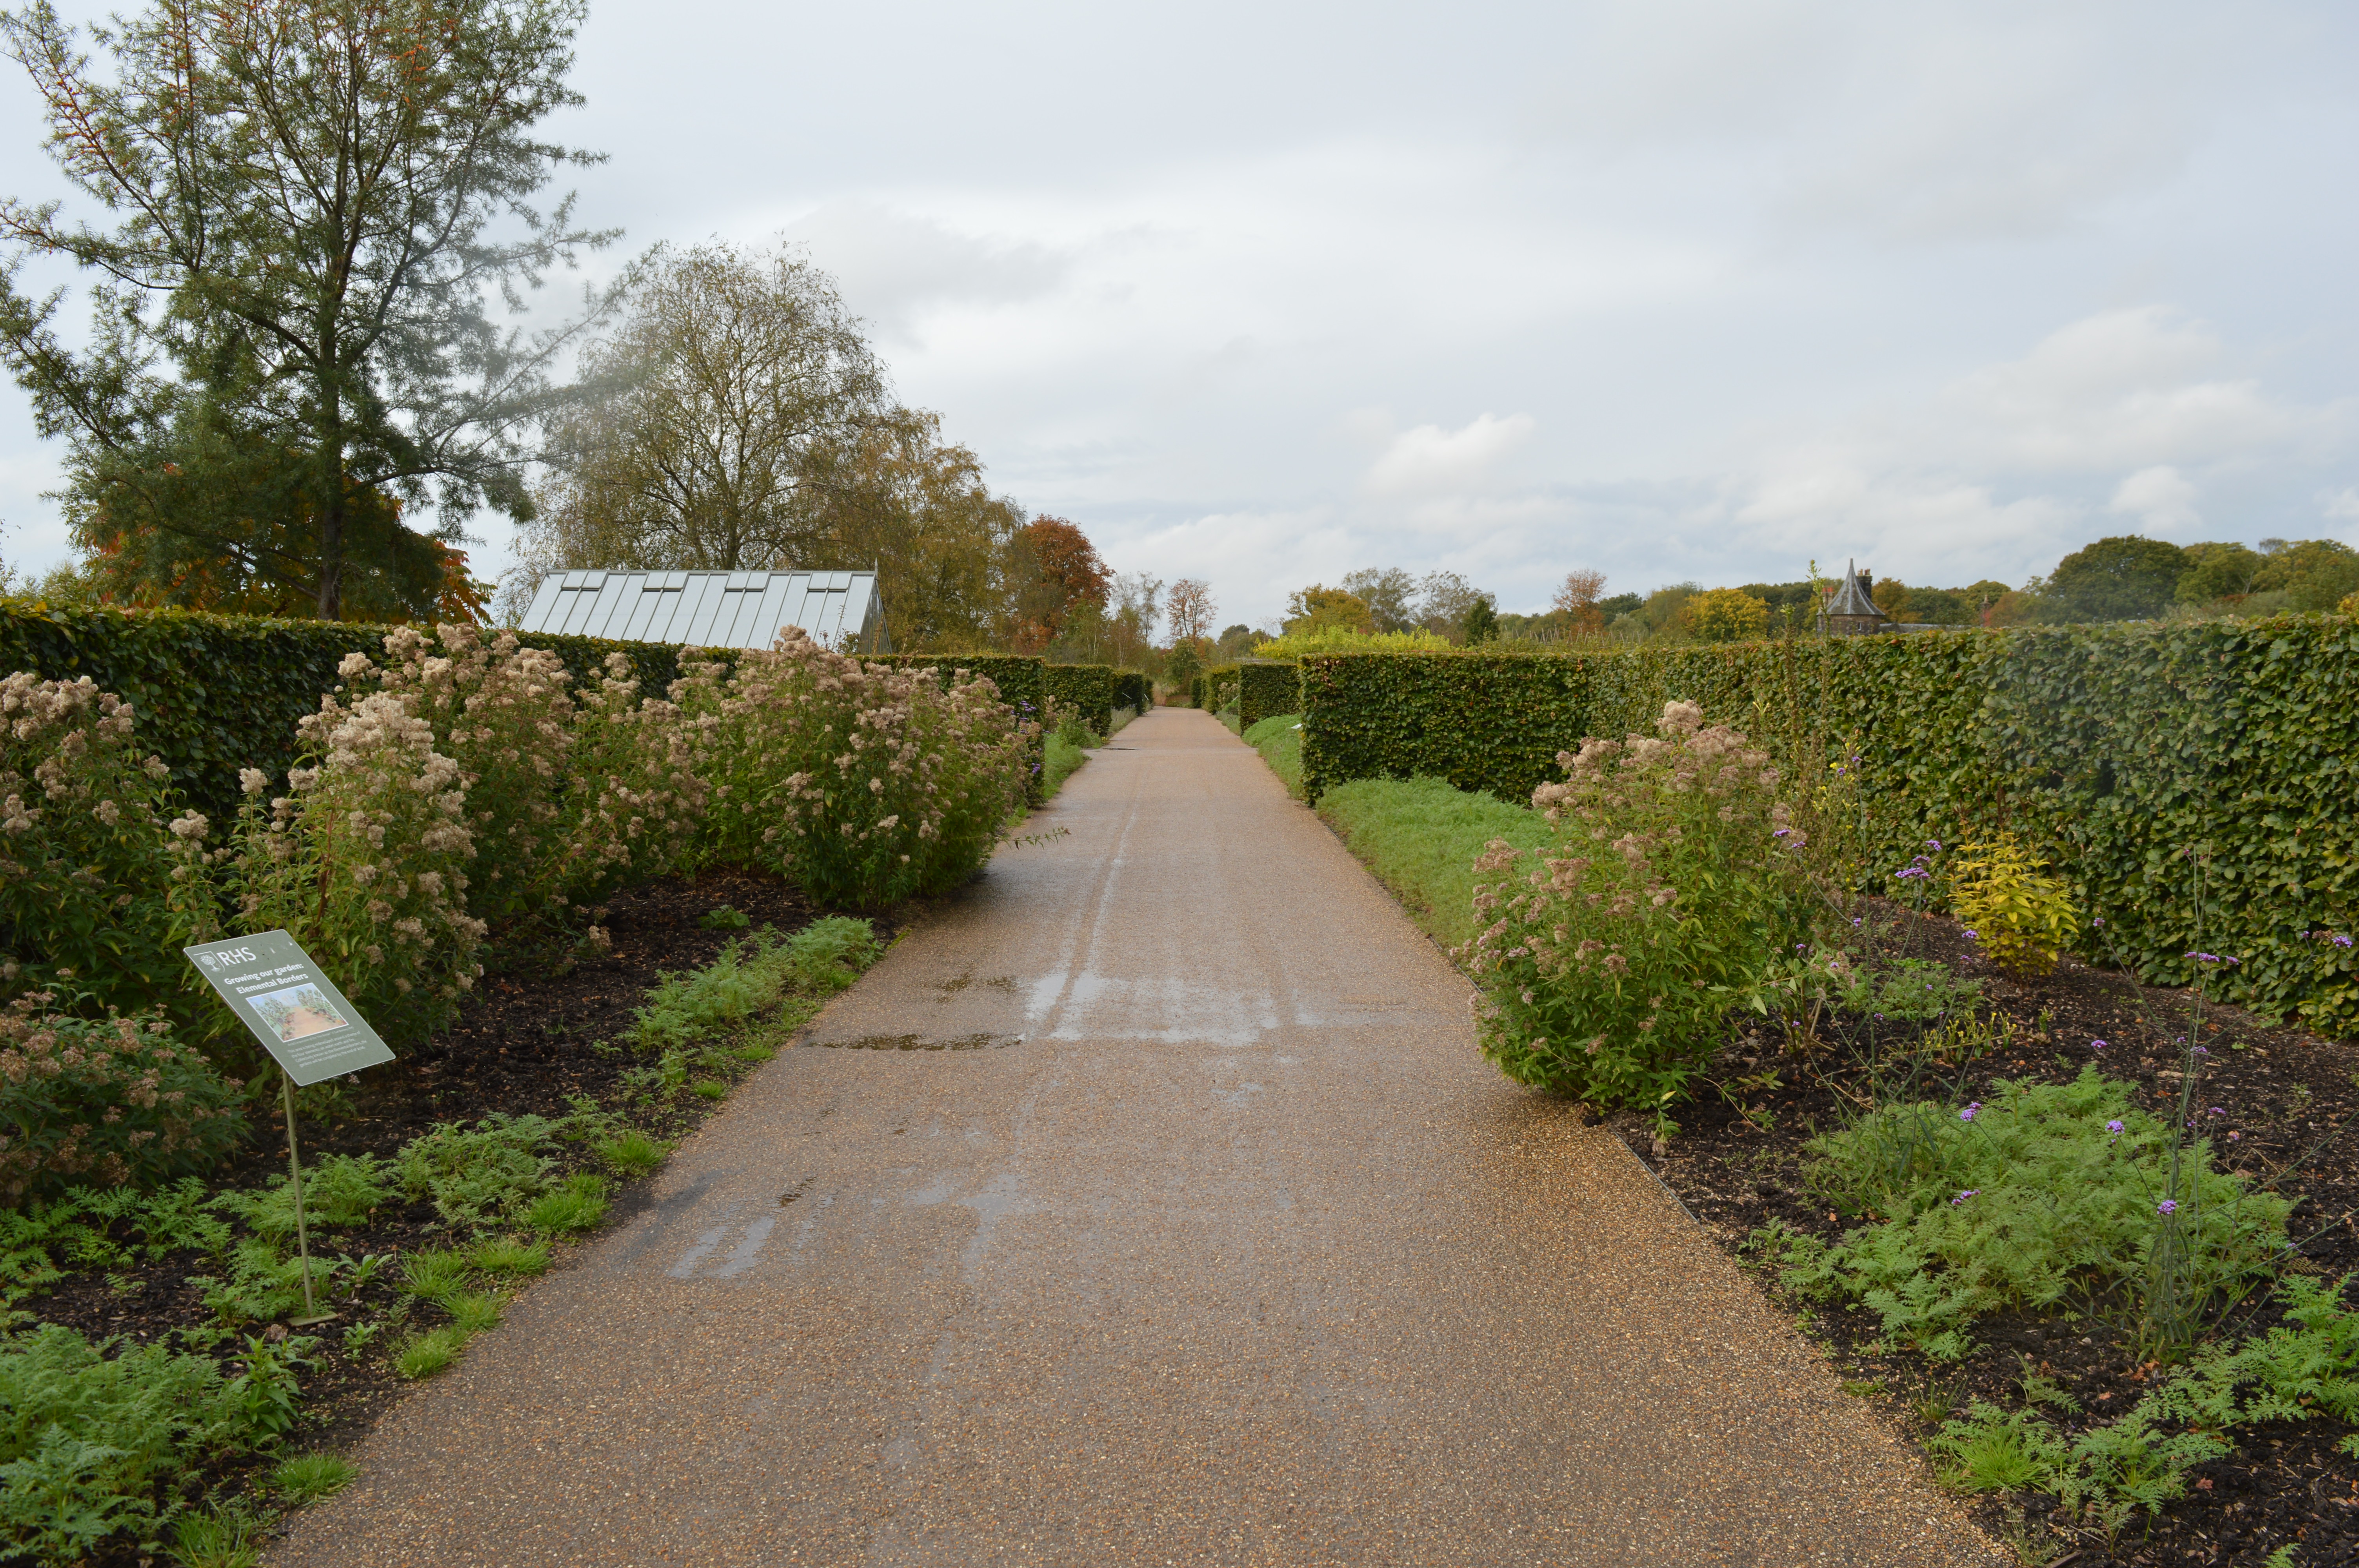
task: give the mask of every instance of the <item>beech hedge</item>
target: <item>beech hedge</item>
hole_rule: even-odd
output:
[[[1209,667],[1199,679],[1197,706],[1216,714],[1236,697],[1240,665],[1234,662]]]
[[[1273,661],[1242,663],[1239,667],[1239,720],[1241,730],[1248,730],[1266,718],[1299,710],[1299,671],[1296,664]]]
[[[1115,700],[1115,672],[1111,666],[1099,665],[1050,665],[1045,666],[1044,674],[1046,693],[1059,708],[1078,712],[1093,733],[1103,736],[1110,730]]]
[[[1143,672],[1135,670],[1118,670],[1114,673],[1114,707],[1129,708],[1135,715],[1142,715],[1153,707],[1152,687],[1148,678]]]
[[[381,659],[388,624],[216,615],[187,611],[89,609],[0,602],[0,673],[25,670],[51,680],[89,677],[101,688],[133,703],[141,745],[163,759],[181,796],[219,821],[234,814],[239,798],[237,771],[252,766],[280,779],[295,755],[296,722],[338,685],[337,666],[353,651]],[[661,694],[678,676],[676,647],[574,636],[533,634],[527,642],[557,653],[578,680],[587,678],[613,651],[625,653],[648,695]]]
[[[1312,655],[1302,660],[1303,771],[1309,798],[1351,778],[1432,776],[1521,804],[1582,737],[1644,731],[1667,699],[1695,700],[1710,720],[1747,730],[1799,777],[1851,767],[1870,813],[1870,873],[1901,868],[1925,845],[2012,831],[2050,857],[2093,918],[2082,943],[2086,957],[2119,952],[2152,981],[2191,984],[2198,950],[2235,958],[2211,970],[2214,995],[2344,1034],[2359,1030],[2359,948],[2338,943],[2359,936],[2359,618],[2312,614],[2257,620],[1835,638],[1575,654],[1441,654]]]

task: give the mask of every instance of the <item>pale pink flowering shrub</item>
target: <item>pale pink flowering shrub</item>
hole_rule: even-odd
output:
[[[283,927],[299,939],[381,1033],[394,1040],[419,1040],[448,1021],[482,970],[476,958],[487,927],[466,908],[475,848],[460,764],[435,749],[432,726],[411,709],[406,694],[379,691],[347,705],[332,694],[299,726],[308,763],[291,771],[288,794],[265,803],[260,773],[246,776],[247,797],[230,844],[208,856],[228,905],[229,931],[250,932]],[[214,926],[197,933],[197,942],[226,933]]]
[[[1578,1095],[1602,1106],[1640,1107],[1662,1118],[1712,1052],[1718,1022],[1750,989],[1769,960],[1808,935],[1810,905],[1800,857],[1801,839],[1777,799],[1777,770],[1739,731],[1704,725],[1695,704],[1667,703],[1655,737],[1585,741],[1578,753],[1559,753],[1567,779],[1537,788],[1532,803],[1556,830],[1555,842],[1530,855],[1495,839],[1474,867],[1495,879],[1478,882],[1473,903],[1482,928],[1460,955],[1484,988],[1476,1003],[1485,1053],[1516,1080]]]
[[[45,990],[25,993],[0,1012],[0,1207],[13,1207],[27,1198],[53,1196],[72,1185],[143,1185],[212,1168],[242,1137],[236,1080],[223,1077],[201,1054],[176,1044],[168,1022],[157,1013],[101,1018],[72,1017],[53,1008],[58,996]]]
[[[625,657],[611,654],[603,676],[582,691],[554,653],[522,645],[514,633],[484,633],[471,625],[445,624],[431,638],[405,627],[386,637],[384,666],[353,654],[340,669],[351,690],[398,693],[432,729],[437,749],[461,768],[467,821],[478,849],[468,901],[472,911],[498,928],[527,916],[572,926],[574,915],[622,887],[669,871],[691,843],[702,813],[704,787],[697,773],[690,732],[675,705],[662,698],[642,700]]]
[[[185,1011],[195,996],[183,989],[185,964],[177,950],[175,849],[189,840],[168,826],[164,790],[168,770],[136,744],[134,708],[89,680],[54,681],[19,671],[0,681],[0,996],[63,981],[103,1005],[135,1011],[166,1000]]]
[[[1019,721],[989,680],[957,671],[899,670],[833,653],[789,626],[774,650],[734,654],[732,667],[710,652],[688,650],[673,694],[697,727],[702,771],[712,792],[701,860],[775,869],[824,904],[869,909],[957,885],[987,860],[1003,825],[1023,806],[1035,727]]]

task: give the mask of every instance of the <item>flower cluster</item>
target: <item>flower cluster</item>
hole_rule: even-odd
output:
[[[773,650],[745,653],[727,666],[717,654],[690,649],[672,695],[695,727],[698,762],[712,792],[700,856],[708,860],[767,867],[789,877],[822,903],[864,909],[955,886],[978,870],[1024,799],[1034,725],[1018,719],[989,680],[960,671],[897,670],[829,650],[796,628],[787,627]]]
[[[1655,735],[1585,741],[1578,752],[1559,754],[1568,777],[1536,789],[1532,803],[1555,831],[1555,841],[1532,856],[1497,840],[1475,864],[1478,934],[1461,955],[1484,989],[1477,1003],[1486,1053],[1514,1079],[1580,1094],[1600,1103],[1662,1108],[1680,1095],[1711,1050],[1713,1027],[1766,962],[1806,934],[1801,833],[1777,800],[1778,772],[1739,731],[1705,724],[1694,703],[1667,703]]]
[[[433,731],[437,749],[459,765],[466,800],[465,817],[479,849],[470,910],[496,927],[527,916],[564,924],[616,889],[668,871],[687,849],[701,815],[704,791],[696,771],[690,730],[676,706],[662,698],[644,700],[625,656],[610,654],[603,677],[580,691],[556,654],[521,645],[513,632],[487,637],[473,626],[446,623],[429,636],[404,627],[386,637],[383,667],[356,654],[339,671],[353,689],[399,694]]]
[[[173,866],[187,828],[165,821],[166,765],[136,746],[134,707],[83,678],[67,683],[17,672],[0,681],[0,996],[69,979],[101,1002],[134,1011],[178,991],[184,965],[176,950]]]
[[[0,1209],[27,1198],[54,1195],[69,1185],[146,1184],[208,1168],[243,1136],[234,1080],[223,1077],[201,1054],[176,1044],[170,1025],[159,1014],[78,1018],[55,1010],[58,994],[43,989],[20,996],[0,1013]]]
[[[436,750],[432,727],[400,692],[376,691],[348,704],[332,693],[299,727],[308,762],[290,771],[288,794],[265,801],[266,780],[252,772],[243,780],[248,795],[229,844],[206,855],[226,907],[221,914],[235,931],[285,928],[296,936],[380,1032],[393,1038],[420,1038],[447,1021],[483,969],[476,957],[487,928],[466,906],[477,843],[467,818],[463,773],[457,762]],[[195,939],[211,940],[219,930],[203,927]]]

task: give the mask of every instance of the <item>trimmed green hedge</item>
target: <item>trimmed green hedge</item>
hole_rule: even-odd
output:
[[[1240,665],[1234,662],[1208,668],[1202,676],[1199,706],[1217,714],[1236,697]]]
[[[1051,665],[1044,666],[1046,694],[1060,708],[1078,712],[1093,733],[1103,736],[1110,730],[1115,700],[1115,672],[1111,666],[1096,665]]]
[[[1152,684],[1143,672],[1133,670],[1116,670],[1114,674],[1114,707],[1129,708],[1135,715],[1142,715],[1153,707]]]
[[[1460,789],[1484,791],[1521,805],[1554,769],[1554,756],[1589,732],[1590,657],[1440,652],[1436,654],[1310,655],[1299,666],[1299,698],[1305,724],[1304,785],[1313,802],[1332,785],[1360,778],[1442,777]]]
[[[1249,730],[1261,720],[1276,715],[1296,713],[1299,710],[1300,687],[1299,667],[1293,664],[1270,661],[1241,663],[1239,669],[1239,720],[1241,730]]]
[[[2291,616],[2262,621],[1909,634],[1560,655],[1473,654],[1311,656],[1303,660],[1304,777],[1310,798],[1350,778],[1431,776],[1519,802],[1583,736],[1647,730],[1665,700],[1685,697],[1773,747],[1789,770],[1852,766],[1873,813],[1874,853],[1890,871],[1924,846],[2008,829],[2042,847],[2147,979],[2189,984],[2198,948],[2239,959],[2214,975],[2219,994],[2257,1010],[2347,1033],[2359,1030],[2359,947],[2337,947],[2328,935],[2359,936],[2359,622],[2346,616]],[[2091,929],[2088,956],[2104,956],[2104,934]]]
[[[338,685],[336,668],[346,654],[357,651],[380,659],[387,624],[221,616],[176,611],[117,611],[0,602],[0,672],[29,671],[48,679],[89,678],[134,704],[139,741],[170,766],[173,784],[194,806],[219,819],[237,809],[237,771],[250,766],[280,777],[294,758],[296,722]],[[588,677],[613,651],[628,655],[647,694],[659,696],[679,676],[676,647],[536,633],[528,643],[557,653],[578,679]]]

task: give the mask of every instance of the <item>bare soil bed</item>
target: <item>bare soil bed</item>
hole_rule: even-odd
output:
[[[2147,1568],[2259,1563],[2289,1543],[2304,1566],[2359,1562],[2359,1459],[2335,1451],[2346,1429],[2321,1419],[2238,1429],[2236,1452],[2191,1471],[2190,1490],[2146,1528],[2142,1517],[2112,1542],[2075,1523],[2059,1523],[2052,1498],[1985,1498],[1976,1514],[1998,1537],[2022,1541],[2026,1562]],[[2359,1265],[2359,1044],[2332,1042],[2217,1006],[2208,1008],[2200,1107],[2223,1166],[2299,1200],[2288,1228],[2301,1255],[2293,1270],[2337,1280]],[[1680,1112],[1680,1132],[1658,1147],[1648,1120],[1617,1117],[1614,1126],[1711,1234],[1751,1265],[1740,1244],[1772,1220],[1831,1241],[1854,1223],[1812,1198],[1801,1180],[1805,1143],[1854,1114],[1864,1083],[1862,1020],[1838,1020],[1819,1029],[1826,1047],[1799,1063],[1762,1032],[1738,1037],[1712,1070],[1729,1082],[1776,1066],[1786,1085],[1732,1102],[1711,1097]],[[1861,1397],[1871,1399],[1912,1439],[1929,1435],[1928,1409],[1959,1410],[1977,1397],[2015,1409],[2026,1365],[2071,1391],[2093,1420],[2128,1410],[2163,1370],[2137,1354],[2135,1324],[2113,1317],[1984,1319],[1973,1334],[1977,1347],[1962,1365],[1937,1364],[1911,1351],[1876,1349],[1881,1327],[1874,1314],[1815,1302],[1793,1303]],[[2106,1075],[2134,1085],[2137,1103],[2168,1122],[2176,1118],[2190,998],[2184,992],[2138,989],[2123,977],[2067,959],[2047,979],[2019,984],[1994,976],[1951,920],[1928,918],[1913,950],[1984,981],[1985,997],[2027,1028],[2021,1048],[1958,1068],[1934,1091],[1955,1085],[1960,1100],[1984,1096],[1992,1080],[2069,1082],[2093,1060]],[[2217,1327],[2230,1340],[2266,1331],[2283,1316],[2264,1287]]]
[[[668,876],[617,895],[604,912],[613,947],[555,972],[523,966],[487,974],[454,1027],[397,1061],[368,1071],[302,1110],[299,1130],[306,1167],[327,1153],[386,1157],[440,1123],[470,1123],[495,1112],[566,1117],[576,1096],[624,1112],[632,1125],[658,1140],[677,1141],[718,1107],[690,1093],[651,1099],[628,1094],[622,1075],[641,1064],[631,1053],[593,1049],[624,1033],[661,974],[703,968],[738,931],[705,927],[702,917],[725,904],[748,917],[747,932],[769,925],[789,935],[819,916],[798,891],[776,878],[740,871],[712,871],[692,878]],[[303,1418],[283,1452],[223,1461],[202,1477],[229,1495],[289,1453],[348,1449],[408,1386],[382,1342],[354,1357],[334,1337],[348,1325],[384,1314],[398,1295],[400,1253],[452,1242],[429,1202],[402,1203],[397,1196],[362,1226],[313,1236],[314,1257],[386,1258],[372,1282],[328,1301],[338,1320],[306,1332],[322,1336],[315,1366],[301,1375]],[[18,1309],[99,1340],[114,1335],[142,1345],[210,1320],[201,1291],[186,1283],[190,1276],[220,1272],[219,1260],[191,1250],[115,1273],[71,1272],[48,1294],[26,1298]],[[213,1178],[219,1188],[260,1186],[287,1171],[285,1124],[274,1100],[236,1163]],[[409,1322],[429,1330],[444,1320],[437,1305],[412,1301]],[[873,919],[878,940],[886,941],[912,912],[907,908]],[[625,1217],[645,1187],[637,1183],[622,1187],[614,1212]],[[239,1372],[234,1337],[221,1345],[226,1375]]]

